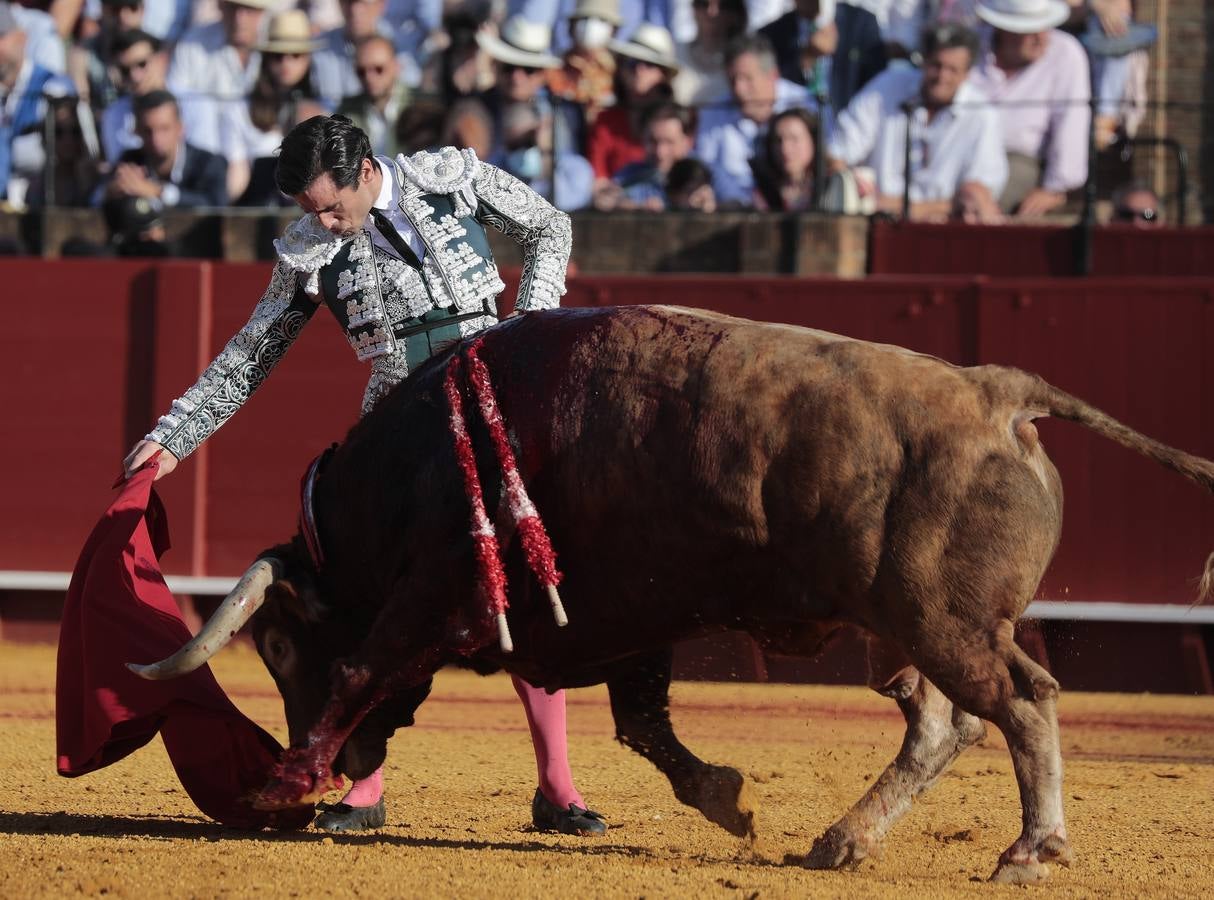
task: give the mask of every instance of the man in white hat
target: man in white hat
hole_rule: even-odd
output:
[[[274,0],[219,0],[221,20],[191,29],[185,33],[175,49],[169,71],[168,88],[179,100],[187,141],[200,148],[221,155],[220,118],[225,105],[243,103],[256,78],[260,65],[260,55],[256,49],[266,11]]]
[[[479,96],[494,121],[494,146],[490,158],[496,165],[504,163],[505,152],[503,118],[508,107],[517,104],[531,105],[539,118],[545,118],[552,114],[553,103],[547,87],[547,80],[551,72],[561,67],[561,60],[550,52],[552,33],[548,26],[514,15],[503,23],[497,35],[485,29],[476,34],[477,45],[493,60],[495,86]],[[554,150],[575,150],[575,135],[580,131],[575,120],[580,117],[580,109],[567,105],[556,118],[559,132]]]
[[[1076,38],[1057,29],[1070,15],[1070,7],[1062,0],[981,0],[976,7],[977,16],[989,26],[982,57],[969,78],[996,106],[1001,117],[1009,167],[1009,181],[1000,200],[1001,208],[1020,217],[1039,217],[1063,206],[1067,193],[1084,185],[1088,172],[1090,73],[1087,55]]]

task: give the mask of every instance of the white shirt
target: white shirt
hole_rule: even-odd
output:
[[[970,73],[969,80],[997,105],[1006,104],[1000,108],[1006,151],[1044,160],[1041,186],[1047,190],[1064,191],[1076,189],[1085,183],[1088,169],[1090,77],[1088,57],[1079,41],[1065,32],[1052,30],[1044,54],[1030,65],[1010,75],[996,65],[988,31],[983,57]]]
[[[399,208],[400,187],[396,179],[397,171],[395,166],[387,157],[377,157],[376,161],[379,166],[382,177],[381,188],[373,206],[382,212],[420,261],[425,258],[425,246],[419,234]],[[380,231],[369,213],[364,224],[374,244],[395,258],[405,260]]]
[[[976,181],[986,185],[996,197],[1001,194],[1008,176],[1000,116],[983,95],[967,81],[960,86],[953,105],[937,111],[929,122],[927,110],[918,105],[911,113],[911,179],[910,198],[913,202],[951,199],[963,182]],[[884,195],[900,196],[904,190],[905,150],[908,117],[901,104],[919,100],[922,74],[918,69],[902,67],[888,70],[874,78],[839,115],[828,142],[827,154],[851,166],[868,165],[875,170],[878,191]]]
[[[260,54],[255,51],[250,54],[247,65],[242,68],[237,50],[228,45],[222,22],[193,28],[183,36],[173,55],[167,86],[179,101],[187,141],[193,145],[220,155],[226,155],[222,142],[220,123],[221,115],[226,106],[243,104],[254,83],[260,64]]]

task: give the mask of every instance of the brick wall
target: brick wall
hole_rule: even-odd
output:
[[[1160,41],[1151,51],[1148,91],[1151,99],[1167,105],[1149,110],[1139,133],[1173,137],[1180,141],[1188,154],[1191,179],[1188,210],[1190,223],[1214,219],[1214,189],[1206,189],[1207,182],[1214,188],[1214,174],[1208,175],[1214,155],[1214,85],[1214,74],[1208,64],[1209,50],[1214,32],[1214,14],[1207,0],[1135,0],[1136,19],[1155,23],[1160,29]],[[1176,188],[1174,167],[1162,152],[1148,151],[1133,162],[1134,176],[1151,184],[1162,194],[1172,194]]]

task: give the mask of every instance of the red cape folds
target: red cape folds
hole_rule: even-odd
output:
[[[59,640],[56,693],[57,763],[59,775],[74,777],[108,766],[145,745],[159,732],[183,787],[201,811],[223,824],[244,828],[303,828],[312,820],[312,806],[273,813],[254,809],[250,798],[266,783],[282,749],[274,738],[246,717],[232,704],[206,665],[188,675],[167,681],[148,681],[127,670],[126,662],[146,663],[168,657],[192,637],[164,580],[157,560],[170,545],[164,508],[151,486],[158,467],[152,463],[121,484],[119,494],[87,540],[74,571],[65,604]]]

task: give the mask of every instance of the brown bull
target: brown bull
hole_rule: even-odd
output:
[[[255,639],[283,694],[292,738],[279,778],[261,797],[270,806],[314,798],[331,785],[334,768],[360,778],[380,764],[391,729],[407,722],[438,667],[463,655],[554,689],[607,681],[619,737],[666,772],[678,797],[737,834],[754,827],[745,784],[735,770],[703,764],[674,738],[667,711],[670,645],[681,639],[733,628],[782,653],[810,656],[837,627],[856,625],[869,635],[871,687],[897,701],[908,723],[901,752],[860,800],[815,843],[804,863],[817,868],[852,866],[870,853],[917,796],[993,721],[1007,738],[1023,805],[1023,832],[1001,856],[994,877],[1018,882],[1046,877],[1048,860],[1068,863],[1054,679],[1014,644],[1013,625],[1033,597],[1059,540],[1063,491],[1031,420],[1048,415],[1073,420],[1212,489],[1214,464],[1163,446],[1025,372],[993,366],[960,368],[921,354],[804,329],[661,307],[536,312],[488,331],[482,347],[526,480],[559,552],[569,626],[559,629],[515,548],[508,556],[514,653],[504,654],[475,595],[467,502],[452,448],[442,384],[447,353],[423,367],[355,427],[320,479],[315,500],[325,567],[316,573],[298,538],[259,562],[193,645],[145,673],[160,678],[202,663],[268,595],[254,622]],[[500,487],[485,433],[473,428],[491,510]],[[1210,587],[1213,555],[1203,577],[1202,594]]]

